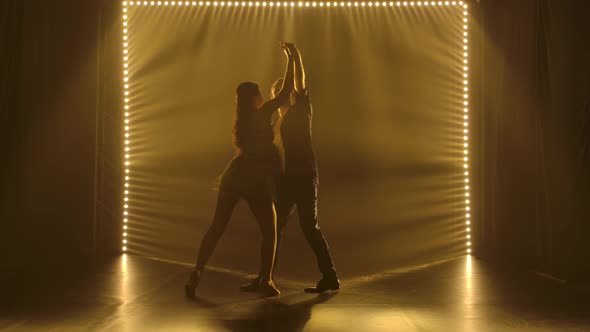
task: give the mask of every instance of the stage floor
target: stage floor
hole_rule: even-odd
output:
[[[16,286],[1,300],[0,331],[287,331],[536,331],[590,331],[590,303],[587,294],[531,274],[499,271],[474,258],[464,257],[428,266],[422,266],[354,279],[342,280],[344,286],[340,291],[321,295],[304,294],[300,289],[308,284],[277,278],[277,282],[283,293],[278,298],[264,299],[252,294],[240,293],[237,287],[245,281],[245,275],[221,269],[207,271],[199,288],[197,302],[184,298],[183,287],[188,269],[183,265],[126,255],[112,260],[84,273],[71,274],[67,277],[59,277],[55,271],[43,271],[46,277],[38,279],[25,290]]]

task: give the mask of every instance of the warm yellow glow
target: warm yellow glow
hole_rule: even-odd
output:
[[[327,2],[319,1],[305,2],[301,1],[295,2],[268,2],[264,1],[234,2],[228,1],[227,5],[243,6],[256,7],[265,6],[275,7],[282,7],[295,6],[308,8],[313,7],[328,7],[349,6],[360,7],[373,6],[378,7],[395,6],[422,6],[451,5],[455,6],[458,4],[464,8],[462,12],[464,16],[462,19],[464,29],[459,32],[462,37],[462,42],[461,46],[463,50],[462,67],[463,86],[460,87],[463,93],[463,109],[464,113],[468,113],[469,98],[468,63],[468,27],[468,5],[463,1],[430,1],[421,1],[373,2],[356,1],[354,2]],[[126,138],[130,137],[130,119],[127,119],[130,115],[128,111],[130,108],[128,95],[130,95],[129,87],[128,83],[130,79],[129,74],[129,39],[127,25],[128,27],[128,9],[125,7],[129,4],[133,6],[134,4],[138,6],[142,5],[141,1],[132,2],[123,1],[124,6],[122,15],[123,31],[122,37],[124,41],[123,46],[123,65],[124,69],[123,74],[125,103],[123,106],[125,111],[124,113],[125,119],[124,134]],[[464,161],[463,168],[465,169],[464,176],[464,184],[470,183],[468,168],[469,152],[468,136],[469,118],[467,114],[463,114],[463,142],[464,140],[463,148]],[[131,142],[127,139],[124,141],[125,147],[125,165],[129,167],[130,163],[129,146]],[[218,5],[225,6],[227,2],[223,1],[206,2],[198,1],[199,6],[210,6],[212,4],[217,7]],[[169,4],[181,6],[184,5],[188,6],[192,3],[193,7],[197,5],[197,1],[188,1],[184,2],[180,1],[173,1]],[[158,6],[162,5],[162,1],[143,1],[143,5],[148,5],[148,3],[153,6],[157,3]],[[471,200],[465,199],[466,211],[470,211],[469,204]],[[131,169],[126,168],[124,173],[129,174]],[[129,183],[125,182],[124,187],[129,189]],[[469,185],[465,185],[465,191],[470,190]],[[466,192],[465,196],[470,198],[470,193]],[[470,241],[466,243],[468,247],[472,246]],[[129,201],[129,197],[124,197],[125,202]],[[466,224],[470,226],[470,220],[466,220]],[[170,2],[166,1],[163,4],[167,6]],[[129,176],[125,176],[125,180],[129,181]],[[466,252],[470,253],[472,251],[468,248]],[[465,218],[470,218],[469,212]],[[128,190],[125,190],[125,194],[128,195]],[[125,204],[126,210],[129,206]],[[127,227],[125,224],[124,228],[126,231]],[[127,211],[124,211],[125,215],[127,215]],[[468,233],[471,228],[467,228]],[[128,236],[125,231],[124,236]],[[123,220],[126,224],[127,219]]]

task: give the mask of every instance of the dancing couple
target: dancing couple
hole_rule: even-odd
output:
[[[272,280],[282,232],[293,211],[297,206],[301,228],[316,257],[322,277],[314,287],[306,288],[304,292],[317,293],[339,289],[340,285],[327,243],[318,225],[317,208],[318,173],[311,132],[312,110],[305,82],[305,75],[300,52],[293,43],[284,42],[279,45],[288,59],[284,76],[273,84],[271,91],[271,99],[265,102],[256,83],[246,82],[239,84],[236,90],[236,112],[233,132],[236,154],[222,174],[213,221],[201,242],[195,268],[190,274],[185,290],[187,296],[193,298],[206,265],[227,226],[236,203],[243,198],[248,204],[259,224],[262,235],[260,275],[239,288],[243,291],[257,292],[267,296],[275,296],[281,293]],[[274,112],[278,112],[274,126],[271,122]]]

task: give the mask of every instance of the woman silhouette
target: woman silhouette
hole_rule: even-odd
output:
[[[273,283],[272,276],[276,246],[276,214],[274,206],[274,180],[282,168],[279,152],[273,143],[274,135],[271,125],[271,116],[281,106],[289,102],[289,97],[293,89],[294,61],[291,43],[280,43],[281,47],[288,59],[283,86],[275,98],[264,102],[257,83],[247,82],[239,84],[236,90],[237,100],[234,130],[234,144],[236,148],[236,154],[223,173],[221,177],[216,209],[212,222],[201,243],[195,268],[190,274],[185,290],[187,296],[193,298],[203,271],[230,219],[234,208],[240,198],[245,199],[258,222],[262,233],[261,260],[262,267],[259,292],[267,296],[275,296],[280,293]]]

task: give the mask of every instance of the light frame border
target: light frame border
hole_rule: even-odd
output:
[[[129,78],[129,36],[128,25],[129,8],[146,6],[159,7],[173,6],[182,7],[210,7],[249,7],[290,8],[294,7],[309,8],[323,7],[327,8],[334,7],[418,7],[456,6],[463,9],[462,18],[462,31],[463,65],[462,69],[463,81],[463,131],[463,156],[465,208],[465,222],[466,254],[471,254],[472,240],[471,232],[472,224],[471,193],[470,195],[471,185],[469,167],[469,44],[469,7],[466,1],[332,1],[243,1],[160,1],[143,1],[122,1],[122,29],[123,51],[123,76],[124,154],[123,214],[122,239],[122,245],[121,249],[123,253],[128,252],[129,212],[132,157],[131,130]]]

